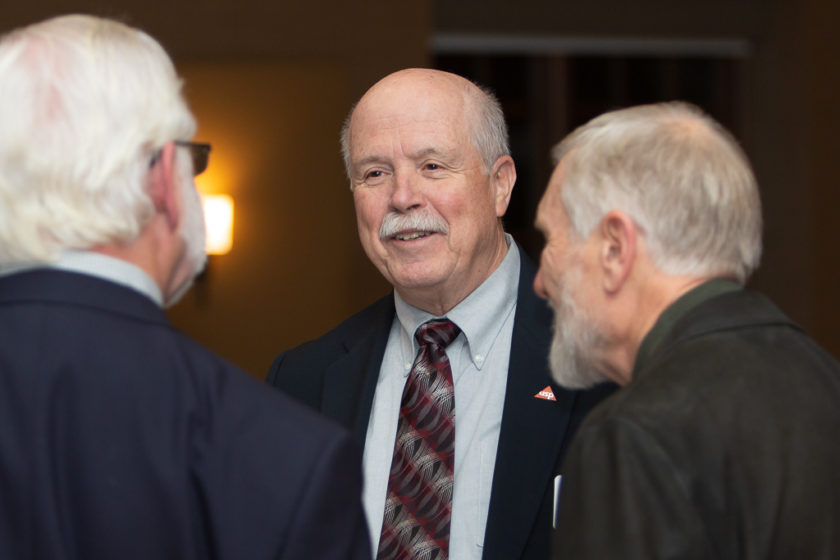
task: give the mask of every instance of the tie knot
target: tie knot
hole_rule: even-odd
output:
[[[437,345],[446,348],[458,335],[462,330],[449,319],[439,319],[431,320],[421,325],[416,331],[415,336],[420,346]]]

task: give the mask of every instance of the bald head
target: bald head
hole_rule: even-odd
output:
[[[411,68],[392,73],[375,84],[365,93],[352,110],[346,120],[341,135],[341,146],[346,170],[350,177],[354,129],[354,123],[360,115],[380,120],[386,127],[389,120],[402,119],[423,119],[432,111],[445,114],[462,129],[469,131],[469,140],[478,151],[487,172],[499,157],[509,154],[507,126],[499,102],[492,93],[460,76],[438,70],[418,68]]]

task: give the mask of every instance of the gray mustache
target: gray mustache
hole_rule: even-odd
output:
[[[382,239],[390,237],[402,231],[423,231],[441,233],[445,234],[448,233],[448,225],[439,217],[426,211],[413,211],[407,214],[390,213],[386,215],[380,227],[379,235]]]

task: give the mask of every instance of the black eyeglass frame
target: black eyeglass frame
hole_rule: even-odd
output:
[[[207,169],[209,161],[209,154],[211,150],[211,144],[207,143],[199,143],[187,141],[176,140],[172,142],[177,146],[189,148],[193,166],[193,176],[197,176]],[[162,153],[162,149],[159,149],[152,158],[149,164],[151,168],[159,159]]]

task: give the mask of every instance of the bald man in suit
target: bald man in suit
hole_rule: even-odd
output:
[[[460,76],[428,69],[408,69],[389,75],[369,89],[350,114],[342,135],[342,146],[354,200],[360,239],[366,254],[395,290],[320,338],[277,356],[267,381],[350,428],[364,446],[365,504],[374,547],[380,543],[402,396],[418,347],[414,331],[430,320],[445,319],[454,323],[461,332],[446,349],[454,385],[455,454],[448,555],[460,559],[547,559],[554,504],[554,481],[565,449],[582,417],[610,390],[566,391],[551,383],[546,361],[551,325],[550,311],[531,291],[535,267],[501,224],[517,175],[509,150],[504,117],[496,97]]]

